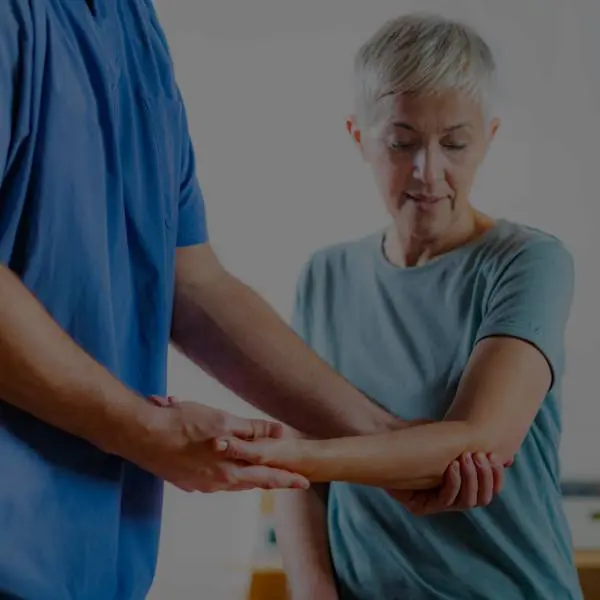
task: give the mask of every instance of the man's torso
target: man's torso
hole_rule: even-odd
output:
[[[85,0],[6,0],[0,11],[0,48],[18,50],[18,56],[1,57],[13,68],[12,89],[1,100],[14,103],[8,146],[0,150],[0,159],[4,158],[0,211],[0,260],[17,274],[63,328],[92,356],[142,396],[166,392],[166,362],[172,305],[174,263],[177,243],[183,144],[184,114],[165,42],[149,0],[96,0],[94,12]],[[157,550],[162,492],[161,483],[137,468],[33,419],[4,403],[0,407],[0,593],[36,600],[142,600],[153,577]]]

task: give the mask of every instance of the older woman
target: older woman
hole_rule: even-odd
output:
[[[473,181],[500,124],[493,111],[495,67],[491,51],[477,33],[464,25],[431,16],[410,15],[387,22],[359,51],[356,61],[356,111],[346,126],[359,152],[372,169],[377,187],[391,218],[389,227],[357,240],[321,249],[312,256],[300,278],[294,324],[300,335],[352,383],[401,417],[434,422],[382,435],[326,440],[229,441],[230,456],[300,472],[315,482],[330,482],[326,513],[314,500],[314,490],[285,493],[279,500],[279,538],[294,599],[393,600],[473,599],[500,600],[580,600],[581,594],[559,487],[559,442],[561,427],[561,386],[565,364],[564,334],[573,298],[573,260],[559,239],[538,230],[481,213],[469,202]],[[501,492],[487,508],[417,517],[392,498],[387,489],[404,490],[436,486],[450,463],[460,454],[495,453],[507,461],[516,456]]]

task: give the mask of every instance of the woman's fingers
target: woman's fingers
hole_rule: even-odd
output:
[[[252,441],[230,436],[222,436],[214,440],[214,449],[221,454],[223,459],[231,460],[254,465],[276,467],[293,471],[298,464],[294,443],[289,441],[266,438]]]
[[[284,470],[263,466],[238,466],[233,469],[232,475],[235,479],[237,485],[243,490],[257,488],[269,490],[272,489],[308,489],[310,485],[309,481],[303,476]]]

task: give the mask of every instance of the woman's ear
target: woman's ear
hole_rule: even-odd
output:
[[[350,135],[354,144],[357,148],[364,159],[366,159],[364,141],[361,130],[354,115],[350,115],[346,120],[346,127],[347,131]]]
[[[501,124],[501,120],[497,117],[492,119],[490,124],[488,138],[488,144],[492,142],[495,137],[498,130]]]
[[[362,144],[361,143],[361,133],[355,118],[352,114],[346,118],[346,128],[348,132],[351,136],[355,144],[360,148]]]

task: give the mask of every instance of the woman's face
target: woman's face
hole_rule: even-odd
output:
[[[374,127],[361,131],[354,119],[348,120],[348,127],[364,158],[370,166],[387,209],[400,231],[417,241],[434,242],[450,232],[470,210],[469,196],[476,174],[499,124],[497,120],[487,123],[479,105],[467,96],[453,91],[438,96],[424,97],[405,95],[391,96],[384,100],[389,105],[380,107],[382,116]]]

